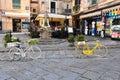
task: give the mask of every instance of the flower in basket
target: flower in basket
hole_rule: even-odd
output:
[[[76,41],[84,41],[84,35],[80,34],[81,35],[76,36]]]
[[[11,40],[11,42],[21,42],[19,38],[15,37],[12,37]]]
[[[35,38],[36,39],[29,39],[27,42],[29,46],[38,44],[39,40]]]
[[[22,42],[18,39],[20,38],[14,37],[13,38],[10,34],[6,34],[3,39],[4,47],[8,47],[7,46],[8,43],[17,42]]]
[[[76,37],[76,41],[78,45],[83,44],[85,44],[84,37],[85,36],[81,34],[77,36]]]

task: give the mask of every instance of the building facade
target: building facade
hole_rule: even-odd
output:
[[[47,12],[50,24],[51,27],[54,28],[57,26],[60,27],[58,26],[62,27],[67,25],[66,24],[70,26],[72,26],[72,20],[71,16],[69,16],[71,12],[71,0],[0,0],[0,30],[3,31],[21,32],[28,31],[28,28],[31,26],[29,25],[33,26],[36,25],[41,26],[42,22],[42,18],[43,19],[46,12]],[[31,22],[35,24],[30,25]],[[66,22],[68,23],[65,23]]]
[[[79,27],[82,29],[80,29],[83,34],[90,35],[106,36],[110,36],[111,33],[110,29],[112,25],[118,25],[119,23],[119,18],[120,12],[119,14],[120,6],[120,1],[118,0],[81,0],[80,6],[80,10],[78,12],[73,14],[73,16],[78,17],[78,15],[80,20],[77,22],[81,24],[78,25],[83,25]]]
[[[49,19],[49,23],[53,30],[55,30],[55,28],[61,28],[65,26],[66,26],[65,19],[67,21],[67,25],[72,26],[72,20],[71,16],[69,16],[71,12],[71,5],[70,7],[71,3],[69,3],[69,0],[38,0],[38,5],[39,3],[38,9],[39,9],[38,13],[39,13],[36,18],[36,20],[40,21],[39,22],[39,26],[42,26],[44,17],[45,17],[45,14],[47,14],[47,16]]]
[[[26,31],[30,26],[30,0],[0,0],[0,30],[3,31],[8,31],[17,32]]]

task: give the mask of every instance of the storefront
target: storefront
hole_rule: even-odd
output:
[[[106,23],[105,28],[105,33],[106,31],[105,35],[108,37],[115,38],[119,38],[120,31],[118,26],[120,25],[120,10],[112,10],[114,11],[107,12],[106,15],[106,21],[105,25]],[[113,26],[114,28],[118,27],[118,29],[117,30],[112,28]],[[115,27],[115,25],[116,25],[116,26]]]
[[[101,10],[94,10],[95,11],[85,12],[80,15],[81,23],[83,28],[82,29],[84,29],[84,31],[81,31],[84,32],[85,35],[92,35],[93,36],[97,35],[97,36],[101,36],[102,34],[101,33],[104,30],[104,17],[103,16],[101,16]],[[104,35],[104,34],[103,35]]]
[[[54,30],[59,30],[63,27],[65,26],[65,20],[68,19],[69,19],[69,23],[71,26],[72,21],[71,23],[72,19],[71,21],[71,16],[69,16],[57,14],[48,13],[47,16],[49,21],[50,27]],[[36,20],[40,21],[39,22],[39,26],[43,26],[45,15],[46,14],[39,14],[36,18]]]
[[[1,27],[2,31],[6,31],[19,32],[23,32],[23,31],[27,32],[30,26],[30,14],[28,13],[22,13],[8,12],[4,12],[4,15],[2,15],[2,22],[0,22],[0,25],[2,25],[2,29]],[[29,22],[29,26],[28,24]]]
[[[97,16],[88,17],[84,19],[82,19],[82,24],[83,22],[85,23],[81,25],[84,25],[83,28],[84,26],[83,30],[84,28],[84,33],[85,35],[89,35],[96,36],[94,35],[99,36],[101,36],[101,33],[104,29],[104,25],[103,24],[105,23],[103,23],[101,15],[95,15]]]
[[[111,32],[112,34],[111,30],[111,26],[116,25],[120,25],[120,2],[118,3],[117,3],[106,5],[102,7],[95,9],[97,8],[93,8],[93,10],[89,10],[81,12],[79,16],[80,16],[80,21],[82,21],[82,25],[84,28],[83,27],[84,31],[84,34],[87,35],[93,35],[93,36],[95,35],[103,37],[111,37]],[[119,33],[116,34],[119,35]]]
[[[112,32],[111,27],[115,25],[120,25],[120,10],[115,10],[117,11],[112,10],[114,11],[107,12],[106,15],[105,28],[105,34],[107,37],[111,37]]]

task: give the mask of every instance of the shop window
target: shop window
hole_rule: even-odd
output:
[[[30,23],[28,22],[22,22],[22,28],[25,29],[29,29],[30,27]]]
[[[15,9],[20,9],[21,7],[21,2],[20,1],[22,0],[12,0],[12,7]]]

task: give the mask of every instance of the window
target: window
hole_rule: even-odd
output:
[[[12,7],[15,9],[20,9],[21,8],[21,4],[20,0],[12,0]]]
[[[36,9],[33,9],[34,14],[36,11]]]
[[[75,0],[75,5],[80,4],[81,0]]]
[[[29,29],[30,27],[30,23],[28,22],[22,22],[22,28],[25,29]]]
[[[55,2],[51,2],[51,13],[55,13],[56,6]]]
[[[97,0],[92,0],[91,4],[96,4],[97,2]]]
[[[97,0],[88,0],[90,6],[91,5],[97,4]]]

